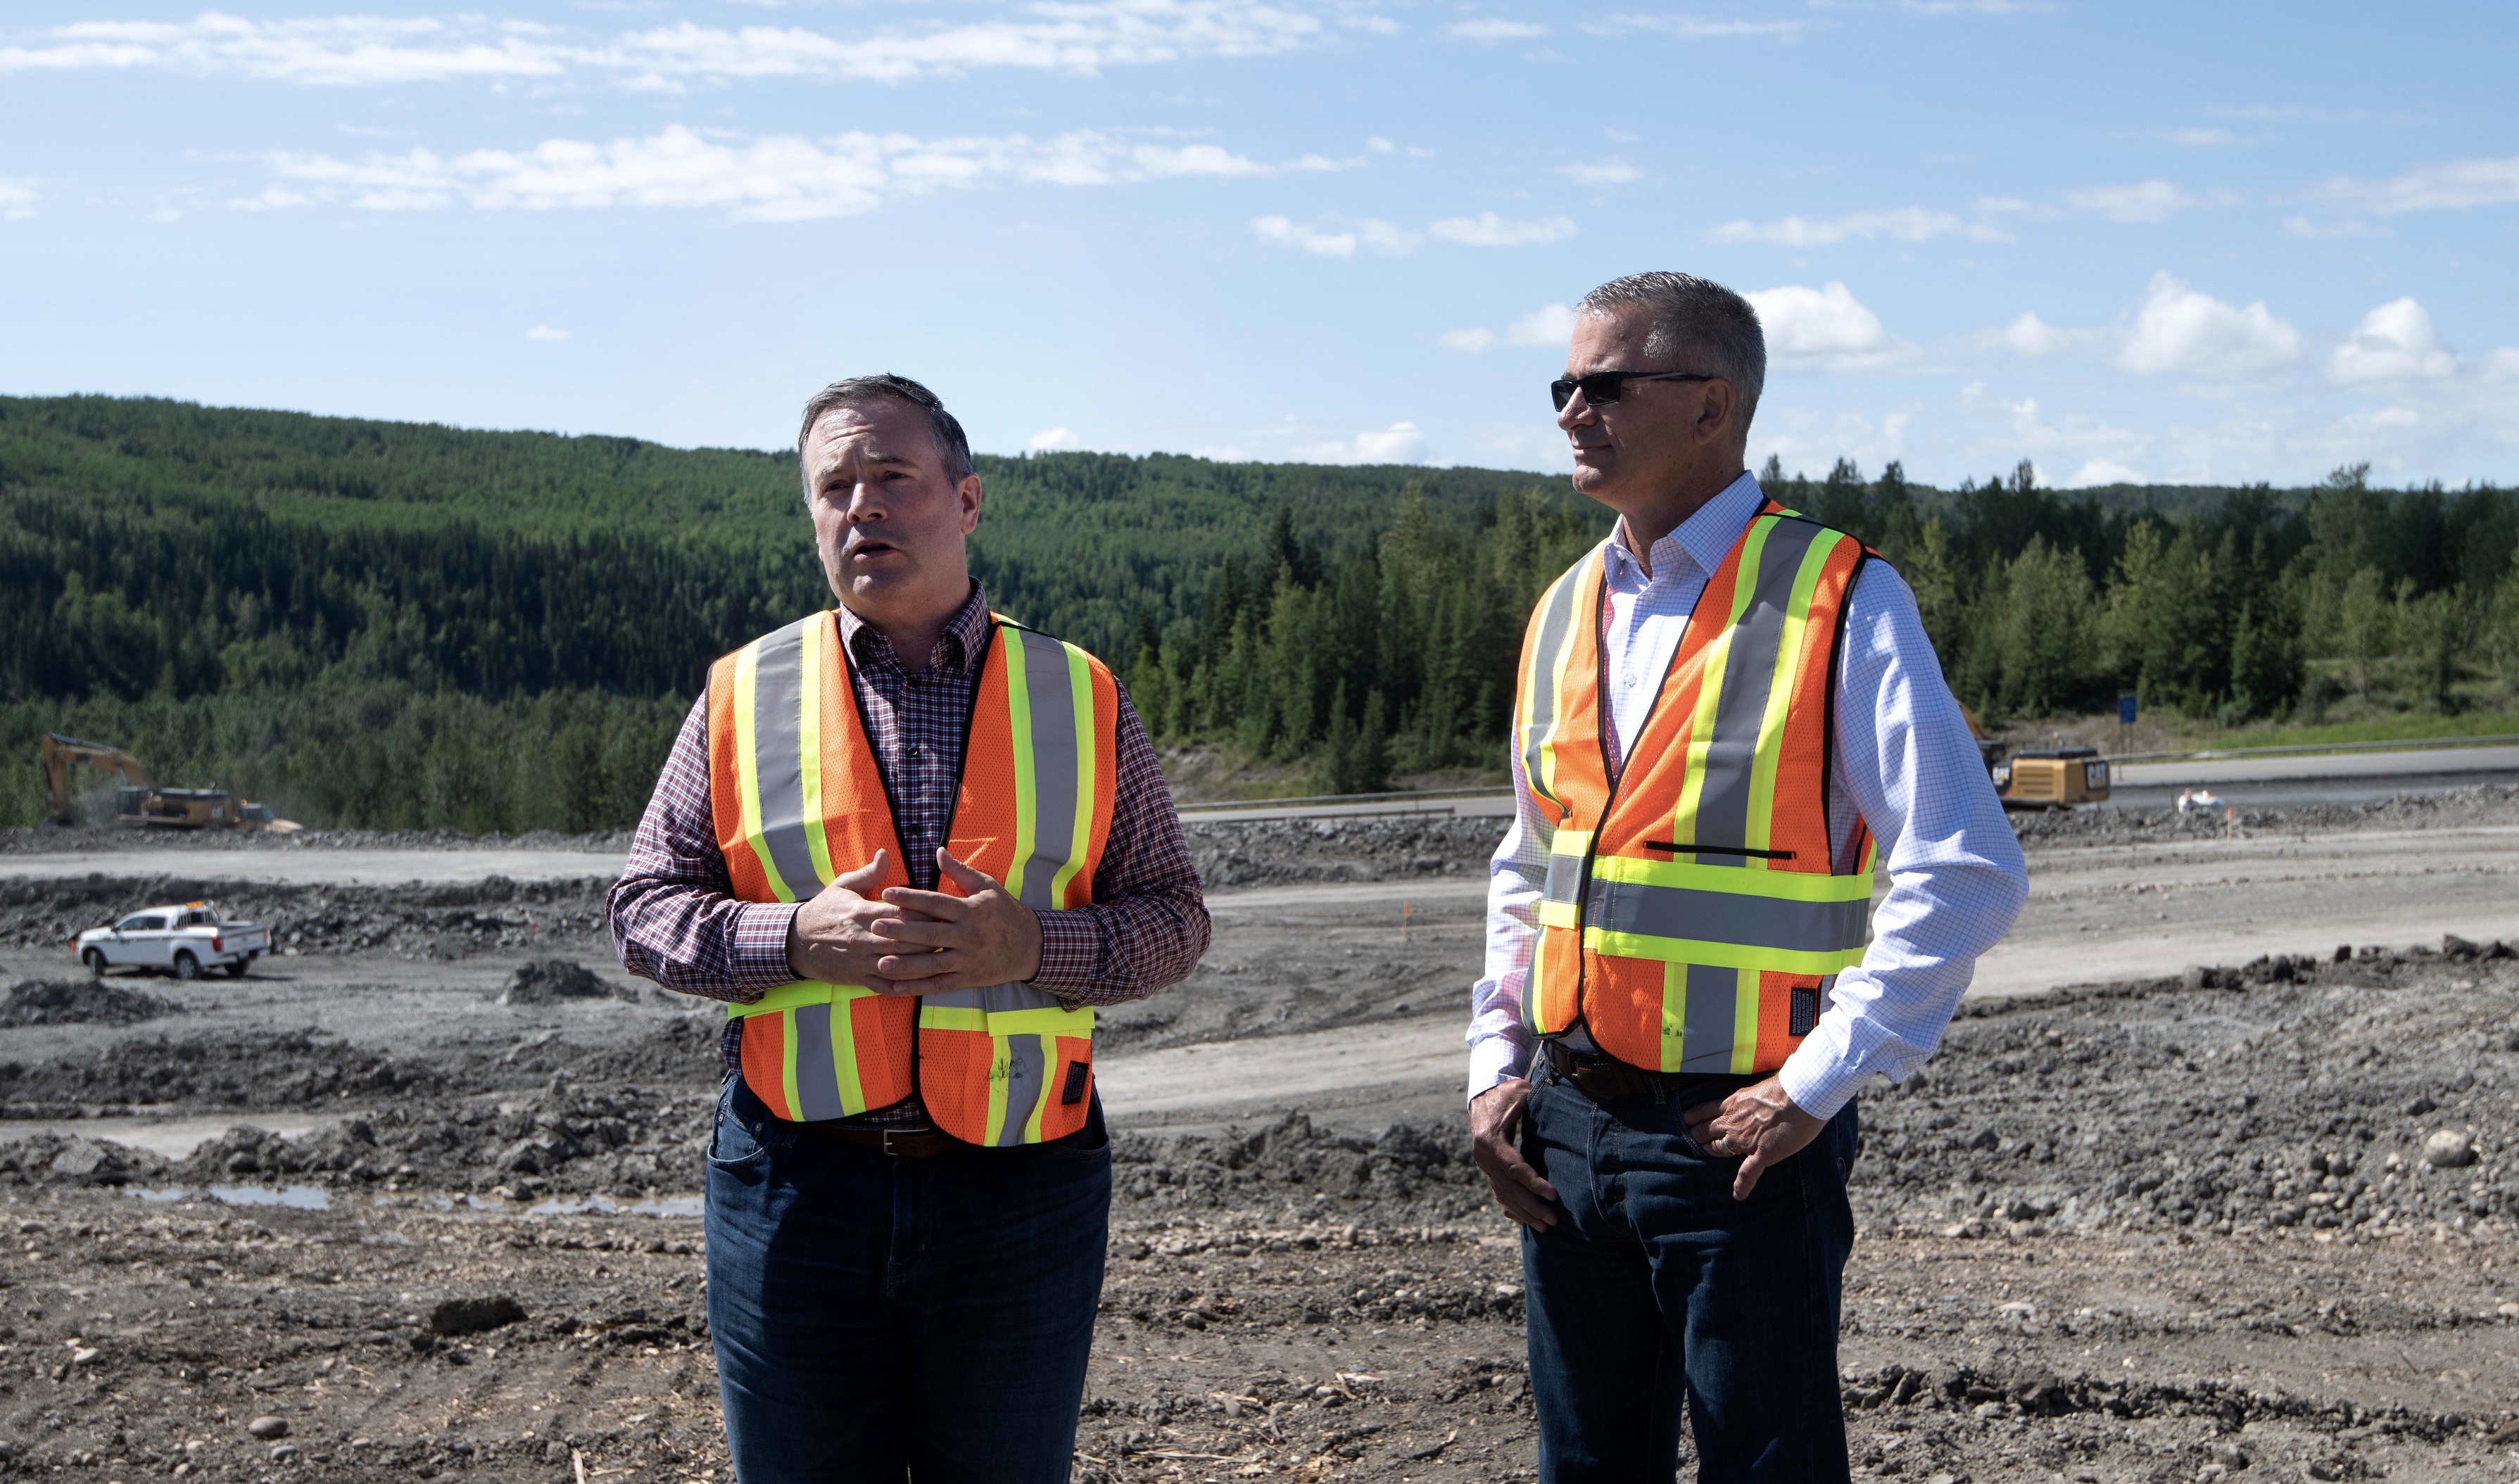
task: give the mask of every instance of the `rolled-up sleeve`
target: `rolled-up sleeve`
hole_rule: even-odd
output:
[[[1817,1117],[1833,1116],[1876,1071],[1897,1080],[1932,1055],[1972,978],[1976,960],[2008,933],[2027,895],[2024,860],[1957,702],[1950,692],[1908,587],[1884,561],[1866,564],[1851,593],[1838,680],[1834,785],[1843,790],[1878,839],[1890,887],[1873,914],[1873,938],[1862,964],[1838,976],[1819,1023],[1779,1071],[1783,1088],[1798,1107]]]
[[[627,971],[675,990],[720,1000],[745,1002],[795,979],[785,949],[796,904],[748,902],[735,898],[716,834],[711,799],[705,694],[694,705],[677,738],[637,831],[622,875],[607,895],[608,917],[618,956]]]

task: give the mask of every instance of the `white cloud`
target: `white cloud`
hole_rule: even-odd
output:
[[[1397,146],[1387,138],[1379,136],[1369,137],[1366,143],[1369,151],[1382,153],[1396,153]]]
[[[1962,14],[1976,15],[2010,15],[2051,12],[2058,8],[2050,0],[1901,0],[1901,9],[1912,14],[1941,16]]]
[[[1683,40],[1768,37],[1786,41],[1797,40],[1807,28],[1804,22],[1796,21],[1711,21],[1686,16],[1662,14],[1618,13],[1584,28],[1595,34],[1613,34],[1623,31],[1649,31]]]
[[[1299,224],[1284,216],[1271,215],[1255,218],[1250,225],[1263,240],[1279,245],[1326,256],[1345,258],[1353,256],[1357,245],[1357,237],[1353,232],[1326,232]]]
[[[2409,295],[2376,307],[2364,318],[2356,331],[2333,352],[2327,371],[2331,379],[2342,384],[2388,380],[2445,378],[2455,374],[2458,358],[2440,341],[2429,314]]]
[[[1482,351],[1494,343],[1497,336],[1491,331],[1480,327],[1443,332],[1437,339],[1447,349],[1461,352],[1472,353]]]
[[[232,73],[267,80],[316,85],[365,85],[472,78],[507,79],[554,76],[569,65],[568,49],[554,45],[544,28],[528,24],[368,17],[313,18],[260,22],[206,11],[190,22],[83,22],[52,28],[43,43],[0,47],[0,72],[155,68],[192,73]]]
[[[1707,234],[1712,240],[1723,242],[1758,242],[1796,247],[1830,245],[1852,240],[1867,240],[1882,239],[1916,243],[1941,237],[1965,235],[1981,241],[2011,241],[2010,235],[1988,225],[1968,223],[1954,215],[1914,206],[1887,210],[1861,211],[1827,220],[1813,220],[1792,215],[1764,225],[1742,220],[1719,225]]]
[[[2519,203],[2519,156],[2468,160],[2420,167],[2384,182],[2363,182],[2338,176],[2318,194],[2357,209],[2383,215],[2424,210]]]
[[[2497,383],[2519,381],[2519,348],[2504,347],[2496,349],[2487,360],[2484,373],[2487,380]]]
[[[1490,211],[1474,218],[1445,218],[1431,223],[1426,232],[1438,240],[1464,245],[1482,246],[1545,245],[1575,236],[1576,224],[1561,215],[1529,221],[1505,219]]]
[[[1985,332],[1978,337],[1978,343],[1987,348],[2001,348],[2031,357],[2041,357],[2062,353],[2081,347],[2104,336],[2105,331],[2050,325],[2033,312],[2024,312],[2000,329]]]
[[[2085,463],[2075,474],[2060,482],[2060,488],[2077,489],[2115,484],[2143,484],[2150,482],[2140,471],[2112,459],[2095,458]]]
[[[1041,453],[1076,450],[1082,448],[1082,440],[1075,432],[1062,425],[1033,434],[1026,445],[1031,453]]]
[[[1505,337],[1512,345],[1563,348],[1569,342],[1576,320],[1573,311],[1566,305],[1550,304],[1520,317],[1508,327]]]
[[[2169,142],[2194,148],[2221,148],[2245,143],[2243,137],[2231,131],[2217,128],[2201,128],[2191,127],[2168,131],[2161,136]]]
[[[447,158],[426,150],[349,160],[311,154],[278,154],[271,165],[287,190],[307,200],[339,200],[369,210],[433,209],[460,203],[485,208],[720,207],[744,220],[803,220],[867,212],[891,197],[998,181],[1085,187],[1189,176],[1246,176],[1341,167],[1315,155],[1274,164],[1257,161],[1212,145],[1171,146],[1088,129],[1039,141],[1023,135],[920,140],[905,135],[847,134],[816,140],[791,135],[722,141],[675,124],[650,137],[599,143],[552,139],[521,152],[484,150]],[[286,200],[267,198],[243,204],[280,205]]]
[[[1400,421],[1384,430],[1358,434],[1354,440],[1357,457],[1362,461],[1390,463],[1405,463],[1422,461],[1426,453],[1426,438],[1413,422]]]
[[[2166,220],[2177,211],[2199,203],[2197,199],[2170,182],[2153,180],[2132,185],[2068,191],[2066,200],[2075,209],[2099,215],[2121,222],[2158,222]]]
[[[2298,358],[2301,336],[2291,325],[2272,315],[2262,301],[2240,308],[2219,301],[2162,272],[2151,281],[2129,336],[2115,360],[2120,369],[2141,374],[2171,372],[2229,375],[2270,370]]]
[[[34,215],[40,198],[37,181],[25,178],[0,178],[0,219],[24,219]]]
[[[1334,463],[1418,463],[1426,461],[1427,442],[1424,432],[1411,421],[1398,421],[1384,429],[1363,431],[1351,437],[1289,443],[1279,457],[1301,461]]]
[[[1914,347],[1889,335],[1875,312],[1858,302],[1842,283],[1831,282],[1818,288],[1793,284],[1746,294],[1761,320],[1770,356],[1779,364],[1836,370],[1858,370],[1878,366],[1913,354]]]
[[[565,341],[570,338],[571,332],[564,328],[555,327],[545,324],[537,324],[525,332],[524,337],[531,341],[555,343]]]
[[[1528,39],[1547,35],[1547,27],[1540,24],[1494,18],[1484,18],[1455,23],[1448,28],[1451,35],[1465,40],[1487,41]]]
[[[1416,250],[1422,243],[1422,236],[1378,219],[1334,219],[1322,224],[1302,224],[1281,215],[1257,217],[1251,225],[1263,240],[1282,246],[1342,259],[1353,257],[1360,245],[1383,255],[1403,256]]]
[[[1620,158],[1613,157],[1595,162],[1577,162],[1559,166],[1557,171],[1583,186],[1604,187],[1630,183],[1642,178],[1644,172]]]
[[[601,39],[573,39],[553,27],[469,16],[452,20],[343,17],[256,22],[211,12],[186,22],[90,22],[56,27],[37,44],[0,47],[0,71],[155,68],[201,74],[225,73],[308,85],[374,85],[464,79],[550,78],[576,71],[615,77],[632,87],[674,89],[686,81],[767,77],[890,81],[1002,67],[1091,74],[1105,67],[1281,54],[1318,41],[1324,32],[1319,19],[1260,0],[1040,0],[1007,18],[849,36],[779,26],[709,27],[686,22]]]
[[[2352,218],[2321,222],[2314,221],[2307,217],[2294,215],[2283,220],[2282,229],[2285,235],[2312,240],[2350,239],[2373,238],[2391,235],[2386,228],[2373,228],[2367,221]]]

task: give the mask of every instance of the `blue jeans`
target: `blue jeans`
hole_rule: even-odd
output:
[[[1521,1148],[1560,1194],[1559,1224],[1524,1235],[1528,1361],[1537,1413],[1540,1478],[1553,1484],[1674,1479],[1684,1397],[1703,1481],[1845,1481],[1849,1475],[1836,1361],[1841,1280],[1854,1233],[1844,1186],[1860,1141],[1851,1102],[1800,1155],[1764,1172],[1746,1201],[1735,1200],[1730,1188],[1741,1161],[1710,1157],[1686,1129],[1681,1099],[1595,1102],[1569,1082],[1540,1069],[1525,1113]]]
[[[734,1075],[722,1093],[708,1157],[706,1203],[708,1305],[731,1461],[741,1484],[897,1483],[913,1474],[920,1484],[1052,1484],[1068,1477],[1104,1267],[1111,1184],[1110,1148],[1097,1104],[1083,1132],[1058,1144],[1016,1150],[971,1150],[913,1159],[803,1132],[777,1120]]]

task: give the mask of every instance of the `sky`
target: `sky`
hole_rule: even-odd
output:
[[[797,409],[829,378],[891,370],[935,386],[985,452],[1084,449],[1218,458],[1569,468],[1542,385],[1562,369],[1572,303],[1600,281],[1650,268],[1693,271],[1746,292],[1764,322],[1772,367],[1748,452],[1817,475],[1841,458],[1945,486],[2033,460],[2043,483],[2307,481],[2364,460],[2381,483],[2519,481],[2519,10],[2494,5],[2167,4],[1973,0],[1565,7],[1434,0],[900,0],[887,4],[630,0],[428,6],[17,0],[0,13],[0,392],[133,394],[485,427],[627,434],[684,446],[792,447]]]

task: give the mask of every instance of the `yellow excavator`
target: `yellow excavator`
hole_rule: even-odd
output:
[[[178,789],[159,786],[143,763],[122,748],[49,733],[39,742],[39,757],[47,787],[49,816],[60,825],[78,823],[74,775],[92,771],[110,778],[114,791],[114,821],[117,825],[179,829],[229,828],[293,833],[302,827],[294,821],[279,818],[269,806],[233,798],[222,789]]]
[[[2107,801],[2112,785],[2110,763],[2090,747],[2068,747],[2013,752],[2001,740],[1988,737],[1974,712],[1964,704],[1960,709],[2006,808],[2056,808]]]

